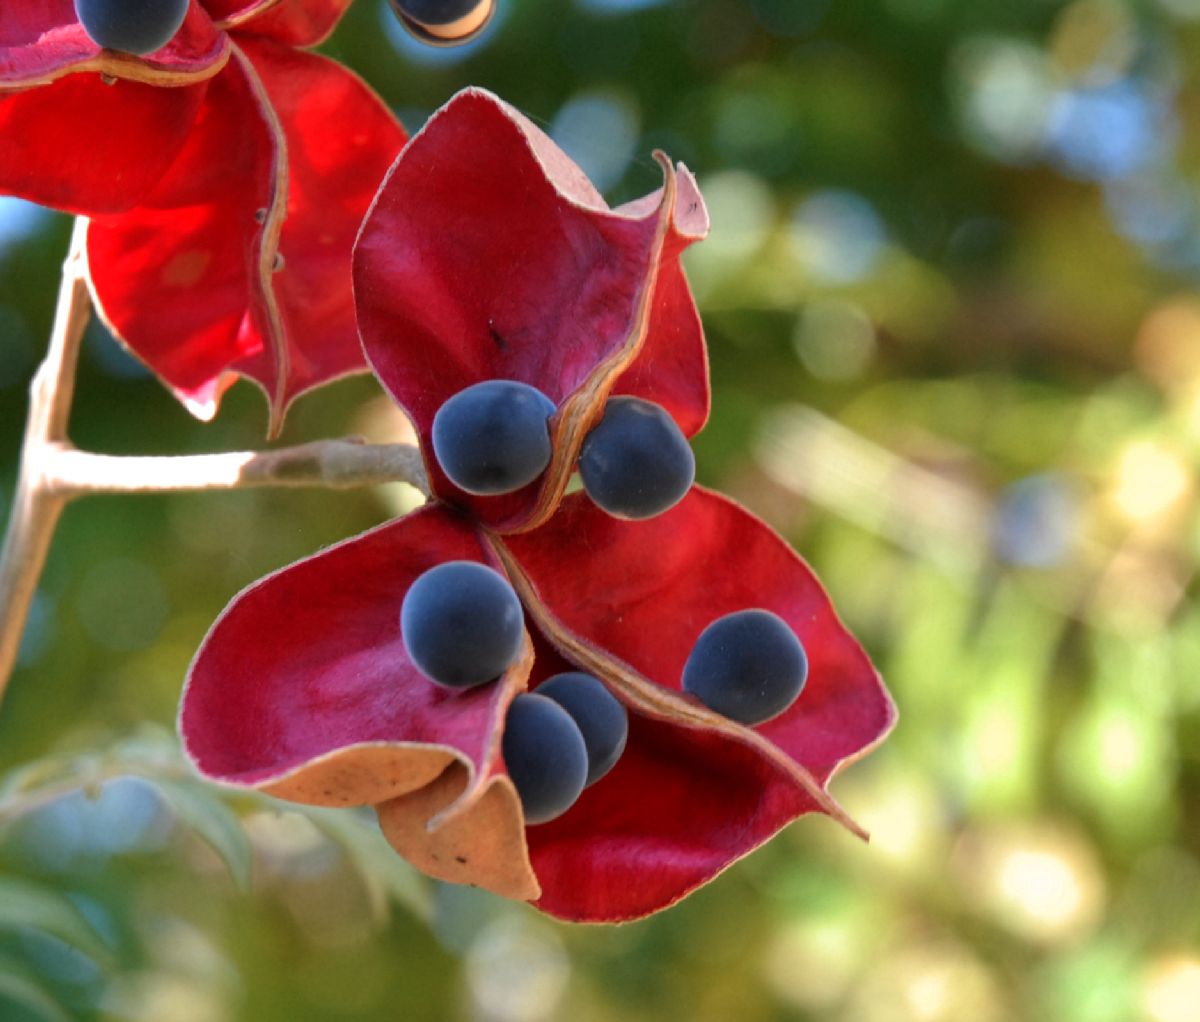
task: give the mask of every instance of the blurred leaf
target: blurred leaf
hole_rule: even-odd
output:
[[[111,965],[114,957],[111,949],[83,914],[67,897],[48,888],[12,877],[0,877],[0,929],[16,931],[31,928],[43,931],[56,937],[86,954],[101,965]]]
[[[340,846],[360,873],[374,912],[381,921],[388,919],[390,902],[394,901],[404,906],[420,920],[429,923],[433,917],[433,897],[429,882],[399,856],[388,844],[372,820],[365,820],[352,811],[308,807],[301,809],[317,827]]]
[[[46,1022],[72,1022],[70,1015],[53,999],[27,969],[13,959],[0,959],[0,1016],[6,1020],[40,1019]]]
[[[33,761],[7,773],[0,785],[0,805],[13,796],[50,783],[79,775],[79,763],[71,758],[48,757]]]
[[[187,825],[220,856],[237,888],[244,892],[250,890],[252,877],[252,847],[236,813],[210,789],[197,783],[149,777],[146,779],[163,797],[180,821]]]

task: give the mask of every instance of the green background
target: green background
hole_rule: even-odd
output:
[[[835,780],[834,793],[874,835],[864,846],[821,817],[805,818],[672,911],[620,929],[567,926],[477,892],[427,883],[382,849],[369,821],[216,794],[182,775],[171,729],[185,666],[211,621],[235,592],[264,573],[393,515],[413,500],[403,488],[347,493],[273,492],[91,499],[69,509],[56,539],[0,726],[0,1019],[255,1020],[727,1020],[1190,1022],[1200,1007],[1200,616],[1194,605],[1200,403],[1199,1],[893,0],[507,0],[483,39],[459,51],[431,52],[401,38],[384,4],[358,0],[324,50],[359,71],[412,129],[465,84],[491,88],[545,126],[618,202],[656,187],[655,146],[692,167],[711,206],[713,235],[686,257],[711,347],[714,415],[695,445],[701,481],[729,492],[785,533],[813,566],[892,688],[902,720],[885,746]],[[261,447],[266,409],[253,387],[235,387],[214,424],[200,425],[95,328],[85,350],[72,433],[82,447],[120,453],[184,453]],[[11,498],[28,382],[48,330],[68,219],[0,202],[0,497]],[[283,441],[362,433],[385,440],[399,427],[376,382],[362,376],[301,399]]]

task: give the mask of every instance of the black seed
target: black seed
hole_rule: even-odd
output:
[[[401,634],[409,656],[418,669],[433,681],[452,687],[469,687],[494,680],[512,665],[520,654],[523,638],[523,611],[512,586],[495,570],[472,561],[453,561],[432,568],[417,579],[405,595],[401,610]]]
[[[484,29],[495,12],[496,0],[389,0],[394,13],[409,32],[422,41],[435,46],[455,45],[471,40]]]
[[[581,672],[565,672],[549,678],[537,688],[536,694],[546,696],[561,705],[574,719],[583,737],[588,756],[588,770],[586,785],[590,786],[610,771],[624,751],[628,735],[628,715],[626,709],[596,677]]]
[[[75,11],[87,35],[100,47],[138,55],[145,55],[157,51],[172,39],[183,23],[188,9],[188,0],[75,0]]]
[[[456,486],[474,495],[496,495],[515,491],[531,482],[544,472],[552,457],[548,420],[555,410],[553,403],[534,387],[512,380],[488,380],[469,387],[447,400],[434,416],[431,439],[438,464]]]
[[[808,670],[807,656],[799,639],[783,619],[766,610],[754,609],[728,614],[711,623],[700,635],[684,667],[682,683],[684,690],[694,695],[716,712],[744,724],[755,725],[773,718],[791,706],[804,687]]]
[[[588,766],[586,746],[580,730],[569,713],[555,701],[535,693],[518,696],[509,707],[502,744],[502,752],[506,767],[521,799],[527,824],[543,823],[562,815],[575,801],[584,788]]]
[[[595,503],[610,514],[626,519],[644,519],[662,513],[682,499],[693,482],[695,470],[694,455],[681,429],[660,405],[632,397],[619,397],[608,400],[602,420],[584,439],[579,460],[579,469],[585,489]]]

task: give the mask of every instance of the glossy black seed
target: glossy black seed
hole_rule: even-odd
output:
[[[562,814],[575,802],[585,785],[588,766],[587,752],[583,736],[571,715],[555,701],[535,693],[517,696],[508,710],[502,744],[502,752],[506,767],[520,797],[528,824],[544,823]]]
[[[404,27],[423,42],[441,46],[454,45],[468,41],[482,31],[495,12],[496,0],[389,0],[392,9]]]
[[[536,694],[546,696],[561,705],[571,716],[579,728],[587,750],[588,766],[586,785],[591,785],[610,771],[624,751],[628,735],[628,715],[626,709],[596,677],[580,672],[565,672],[549,678],[537,688]]]
[[[608,400],[602,420],[584,439],[579,460],[579,469],[585,490],[597,505],[614,516],[630,519],[642,519],[652,517],[672,507],[686,494],[694,479],[695,465],[693,452],[679,427],[660,405],[632,397],[617,397]]]
[[[470,561],[453,561],[434,567],[420,576],[405,595],[401,610],[401,633],[408,655],[420,671],[435,682],[452,687],[469,687],[494,680],[517,660],[523,641],[523,611],[517,595],[506,579],[489,567]]]
[[[544,472],[552,457],[548,420],[555,410],[553,403],[533,386],[510,380],[488,380],[469,387],[447,400],[435,415],[432,428],[432,441],[438,464],[455,485],[473,495],[493,495],[513,492],[533,481]]]
[[[188,9],[188,0],[75,0],[76,13],[87,34],[98,46],[138,55],[150,54],[167,44],[181,27]]]
[[[755,609],[728,614],[711,623],[700,635],[685,665],[682,682],[684,690],[694,695],[714,711],[744,724],[755,725],[771,719],[790,707],[799,695],[807,679],[808,663],[804,647],[788,624],[772,612]]]

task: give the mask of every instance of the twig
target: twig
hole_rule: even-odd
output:
[[[53,493],[65,499],[92,494],[140,493],[225,490],[253,487],[318,487],[342,489],[406,481],[428,496],[428,484],[418,448],[410,445],[371,445],[351,440],[323,440],[271,451],[154,457],[111,456],[80,451],[64,443],[44,453],[43,484]]]

